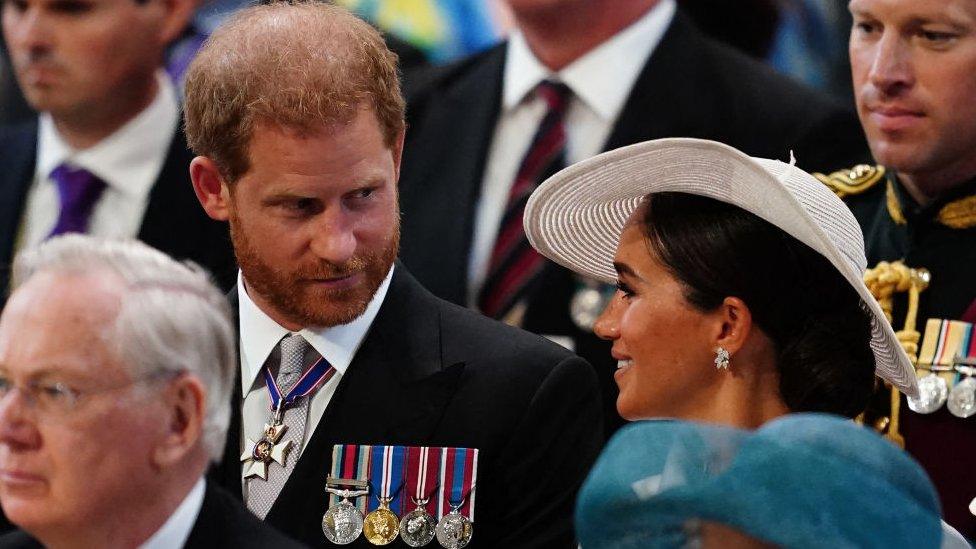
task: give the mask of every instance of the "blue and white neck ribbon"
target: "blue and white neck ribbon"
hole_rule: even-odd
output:
[[[280,404],[282,410],[286,409],[302,398],[306,397],[331,378],[336,372],[335,368],[322,357],[312,367],[308,369],[282,400],[281,392],[268,367],[263,368],[263,373],[271,400],[271,411],[278,411]]]

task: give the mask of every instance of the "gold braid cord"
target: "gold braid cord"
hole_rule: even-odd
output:
[[[920,293],[928,287],[931,277],[929,271],[923,268],[911,269],[899,261],[894,262],[880,262],[875,268],[867,270],[864,275],[865,283],[882,308],[889,322],[893,324],[892,319],[893,300],[896,293],[908,292],[908,305],[903,329],[895,332],[900,343],[908,355],[913,365],[917,362],[918,347],[921,335],[916,329],[919,299]],[[899,391],[894,387],[890,387],[890,416],[880,418],[873,427],[885,433],[885,437],[904,449],[904,440],[899,431],[900,397]]]

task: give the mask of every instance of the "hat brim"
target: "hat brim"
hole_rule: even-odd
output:
[[[524,215],[524,227],[530,243],[542,254],[555,262],[576,272],[607,283],[616,283],[613,260],[623,227],[644,196],[651,193],[680,192],[708,197],[740,207],[775,225],[824,256],[855,289],[872,316],[872,349],[875,356],[877,374],[911,397],[918,394],[917,378],[913,367],[879,305],[862,280],[866,264],[863,252],[863,235],[846,205],[809,174],[779,161],[752,158],[733,148],[717,142],[686,138],[669,138],[635,144],[598,155],[564,169],[542,183],[528,200]],[[812,217],[812,211],[837,237],[834,241]],[[835,240],[858,244],[842,252]]]

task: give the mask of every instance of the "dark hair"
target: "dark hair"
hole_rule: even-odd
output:
[[[874,382],[874,357],[870,347],[871,320],[858,294],[827,259],[780,229],[741,208],[709,198],[685,193],[664,192],[649,195],[643,225],[651,250],[686,288],[685,298],[695,307],[703,311],[713,311],[728,296],[741,298],[749,308],[755,325],[772,340],[776,349],[776,364],[780,374],[779,391],[790,411],[825,412],[854,417],[866,407]]]

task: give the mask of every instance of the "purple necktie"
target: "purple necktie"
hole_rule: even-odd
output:
[[[75,169],[62,164],[52,171],[51,177],[57,184],[61,204],[61,208],[57,223],[49,236],[56,236],[64,233],[75,232],[83,233],[87,230],[89,219],[95,204],[101,195],[106,185],[103,181],[85,169],[79,168]]]

